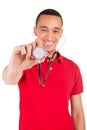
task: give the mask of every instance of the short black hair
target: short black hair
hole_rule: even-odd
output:
[[[63,19],[60,13],[57,11],[53,9],[46,9],[42,11],[38,14],[38,15],[36,19],[36,27],[38,22],[38,21],[41,15],[52,15],[57,16],[61,18],[62,26],[63,24]]]

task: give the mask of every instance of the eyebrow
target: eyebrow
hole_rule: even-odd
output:
[[[54,29],[60,30],[62,29],[58,27],[54,27]],[[46,26],[42,26],[39,28],[49,28]]]

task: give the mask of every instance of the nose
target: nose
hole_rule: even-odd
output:
[[[46,37],[47,35],[47,40],[50,41],[52,41],[54,36],[53,37],[53,33],[50,31],[48,31]]]

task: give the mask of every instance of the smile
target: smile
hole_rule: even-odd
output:
[[[51,45],[54,43],[52,42],[45,42],[46,44]]]

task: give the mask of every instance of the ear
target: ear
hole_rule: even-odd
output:
[[[34,29],[34,35],[37,36],[37,30],[35,26]]]

